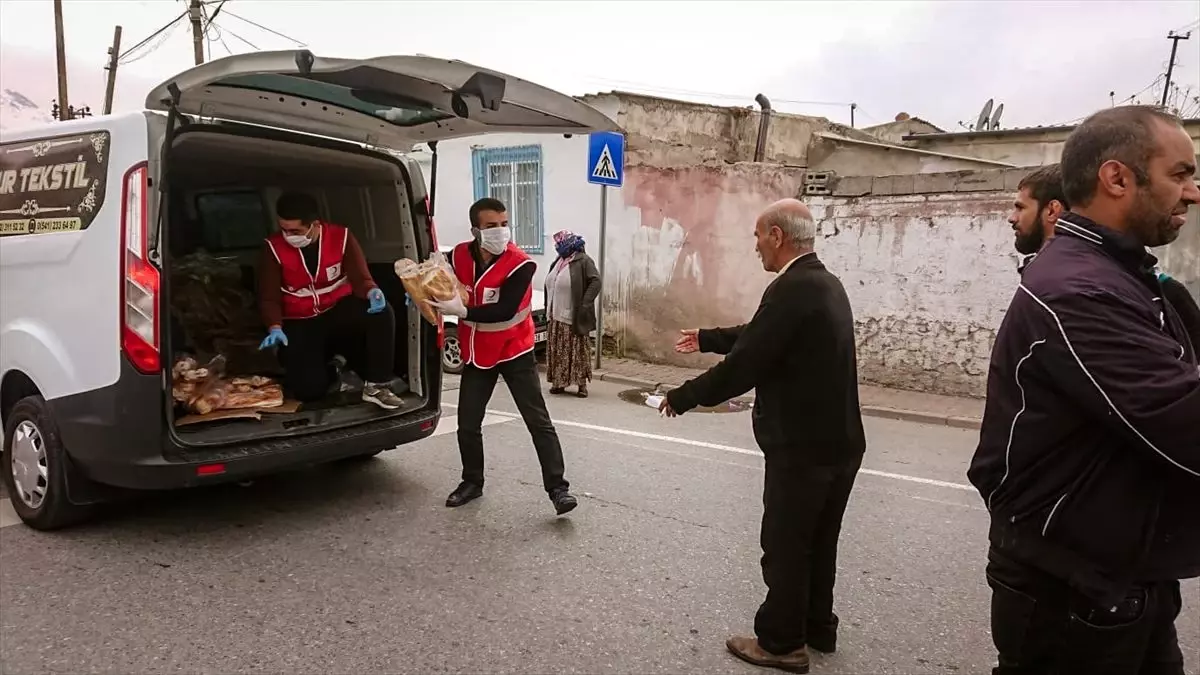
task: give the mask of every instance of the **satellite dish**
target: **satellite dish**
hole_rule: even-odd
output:
[[[991,130],[995,130],[999,128],[999,122],[1004,109],[1004,105],[1002,102],[996,109],[994,113],[991,118],[989,127]]]
[[[973,130],[986,130],[988,121],[992,111],[993,103],[993,99],[988,99],[980,113]]]

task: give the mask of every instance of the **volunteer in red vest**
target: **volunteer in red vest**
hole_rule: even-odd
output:
[[[402,407],[402,401],[389,387],[393,380],[395,317],[381,290],[374,281],[359,243],[347,227],[320,221],[317,201],[307,194],[289,193],[278,198],[276,209],[280,231],[267,238],[259,270],[259,296],[262,318],[269,331],[259,349],[281,347],[280,360],[285,369],[284,386],[289,395],[307,403],[323,399],[340,379],[337,355],[365,380],[362,399],[390,411]]]
[[[465,305],[460,298],[430,303],[443,313],[460,317],[458,333],[465,364],[460,383],[457,436],[463,465],[462,482],[447,498],[447,507],[459,507],[483,495],[484,460],[481,424],[498,379],[501,374],[532,437],[541,466],[543,484],[559,516],[578,506],[564,477],[564,459],[557,433],[548,413],[542,393],[534,352],[534,325],[531,315],[532,282],[537,264],[512,242],[505,205],[497,199],[483,198],[471,206],[469,213],[473,240],[458,244],[453,250],[450,262],[460,283],[468,290],[469,300]]]

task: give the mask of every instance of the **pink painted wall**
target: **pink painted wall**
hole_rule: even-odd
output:
[[[682,359],[672,349],[678,328],[742,323],[752,315],[771,276],[763,270],[754,249],[753,227],[758,214],[771,202],[797,194],[803,171],[774,165],[742,163],[671,168],[627,166],[625,186],[621,191],[625,209],[608,236],[612,274],[606,301],[620,342],[629,353],[677,363],[695,364],[712,362],[710,358]]]

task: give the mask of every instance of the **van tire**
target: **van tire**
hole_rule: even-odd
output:
[[[458,336],[458,326],[454,324],[445,324],[444,329],[443,347],[441,358],[443,372],[447,374],[458,375],[462,373],[464,368],[461,345]]]
[[[13,407],[6,420],[3,447],[0,453],[0,475],[13,508],[25,524],[34,529],[46,531],[62,528],[85,520],[92,514],[93,508],[70,503],[67,486],[67,473],[70,469],[69,460],[60,438],[57,425],[44,399],[39,395],[25,397]],[[41,502],[34,507],[28,505],[17,490],[14,477],[13,450],[18,429],[22,429],[22,436],[26,438],[31,430],[35,435],[30,441],[39,445],[44,456],[47,472],[46,486]]]

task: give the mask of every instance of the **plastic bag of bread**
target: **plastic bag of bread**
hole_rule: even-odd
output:
[[[424,262],[419,264],[410,259],[403,258],[394,262],[394,270],[404,286],[406,291],[427,321],[437,326],[440,322],[437,311],[428,304],[429,300],[445,301],[453,297],[454,293],[458,293],[465,304],[469,300],[466,291],[459,282],[442,253],[435,252]]]

